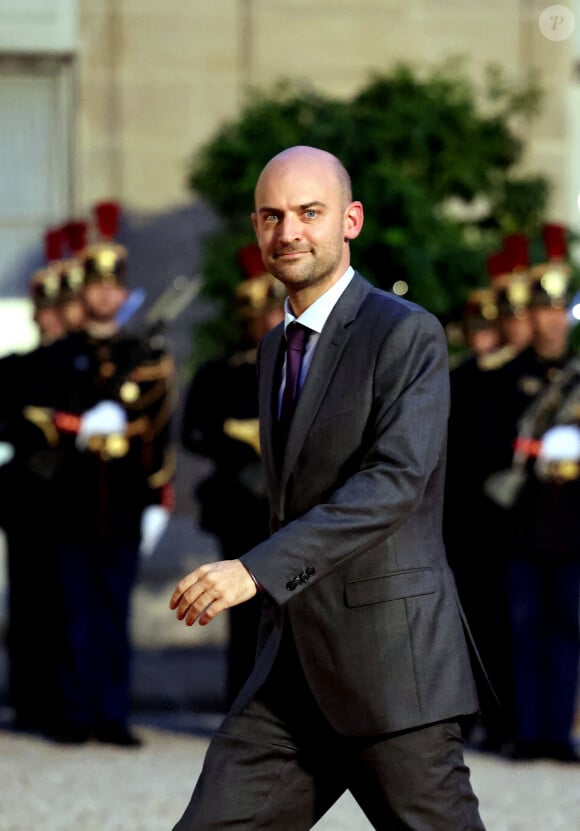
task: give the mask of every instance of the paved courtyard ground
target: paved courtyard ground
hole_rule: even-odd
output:
[[[135,721],[135,730],[145,741],[144,747],[136,750],[117,749],[94,744],[70,748],[59,747],[39,739],[0,730],[0,831],[169,831],[185,807],[201,766],[214,717],[202,716],[184,725],[183,718],[168,714],[149,715]],[[482,754],[468,753],[467,758],[487,831],[574,831],[580,827],[580,767],[550,762],[513,763]],[[370,826],[350,796],[346,794],[316,826],[316,831],[368,831]]]
[[[200,769],[209,737],[219,721],[225,688],[224,621],[218,621],[203,630],[181,626],[168,611],[168,600],[176,579],[204,558],[213,559],[212,539],[191,533],[191,519],[174,524],[163,549],[144,565],[136,593],[133,625],[136,648],[134,682],[134,727],[146,743],[138,750],[119,749],[91,743],[80,747],[60,747],[36,737],[16,734],[8,729],[10,712],[6,704],[6,658],[0,638],[0,831],[170,831],[185,807]],[[580,766],[546,761],[514,762],[469,751],[466,755],[487,831],[577,831],[580,827]],[[370,826],[351,797],[346,794],[316,826],[316,831],[369,831]]]

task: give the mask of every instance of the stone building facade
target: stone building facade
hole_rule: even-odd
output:
[[[341,98],[354,94],[373,73],[387,72],[401,61],[426,70],[452,56],[464,56],[466,70],[477,82],[488,64],[500,64],[511,80],[523,79],[531,69],[538,70],[545,93],[541,116],[527,128],[527,149],[521,171],[547,174],[554,184],[548,218],[579,227],[580,155],[575,149],[580,139],[580,2],[572,0],[551,8],[546,0],[321,0],[211,0],[0,0],[0,91],[0,125],[8,119],[0,133],[0,218],[0,292],[18,293],[14,287],[40,255],[39,240],[44,226],[83,214],[100,199],[117,199],[131,214],[152,218],[192,205],[186,185],[186,167],[191,155],[227,119],[234,118],[253,89],[266,89],[282,77],[306,82],[323,92]],[[569,19],[561,25],[554,12],[541,29],[540,17],[552,8],[565,9]],[[579,21],[573,34],[557,39],[571,21]]]

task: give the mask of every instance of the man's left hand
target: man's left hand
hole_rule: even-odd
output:
[[[185,621],[186,625],[191,626],[197,621],[201,626],[205,625],[226,609],[240,604],[252,598],[257,592],[256,584],[240,560],[225,560],[203,565],[187,575],[178,583],[170,601],[170,608],[176,610],[177,618]]]

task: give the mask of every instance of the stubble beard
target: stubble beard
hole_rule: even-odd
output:
[[[296,262],[286,262],[275,257],[271,261],[270,272],[290,291],[296,291],[322,284],[334,274],[340,263],[340,256],[336,253],[323,253],[317,255],[314,249],[308,249],[305,257]]]

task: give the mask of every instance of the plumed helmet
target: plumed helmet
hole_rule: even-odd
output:
[[[463,324],[465,329],[469,331],[476,331],[482,329],[486,329],[494,326],[496,322],[498,314],[495,293],[492,288],[477,288],[469,291],[463,308]]]
[[[92,244],[86,247],[82,254],[81,260],[84,273],[84,285],[90,285],[96,283],[101,283],[125,286],[127,281],[127,251],[125,247],[113,242],[102,242]]]
[[[494,282],[493,287],[496,294],[496,303],[499,317],[519,317],[526,312],[530,302],[530,276],[528,270],[521,268],[499,276]]]
[[[120,205],[113,201],[105,201],[96,204],[93,210],[99,239],[85,248],[81,257],[84,270],[84,281],[85,285],[97,283],[126,286],[127,278],[127,249],[115,241],[120,219]]]
[[[61,301],[60,290],[60,281],[59,270],[56,264],[51,264],[34,272],[29,285],[29,291],[33,304],[36,309],[40,309],[59,306]]]
[[[566,261],[567,253],[567,247],[565,230],[563,226],[555,224],[545,224],[542,229],[542,235],[547,261],[533,266],[531,270],[531,296],[530,305],[535,308],[542,307],[565,308],[571,299],[571,282],[572,270]]]
[[[81,290],[84,284],[84,268],[81,259],[74,257],[63,260],[59,265],[60,289],[62,302],[65,302],[77,296]]]

